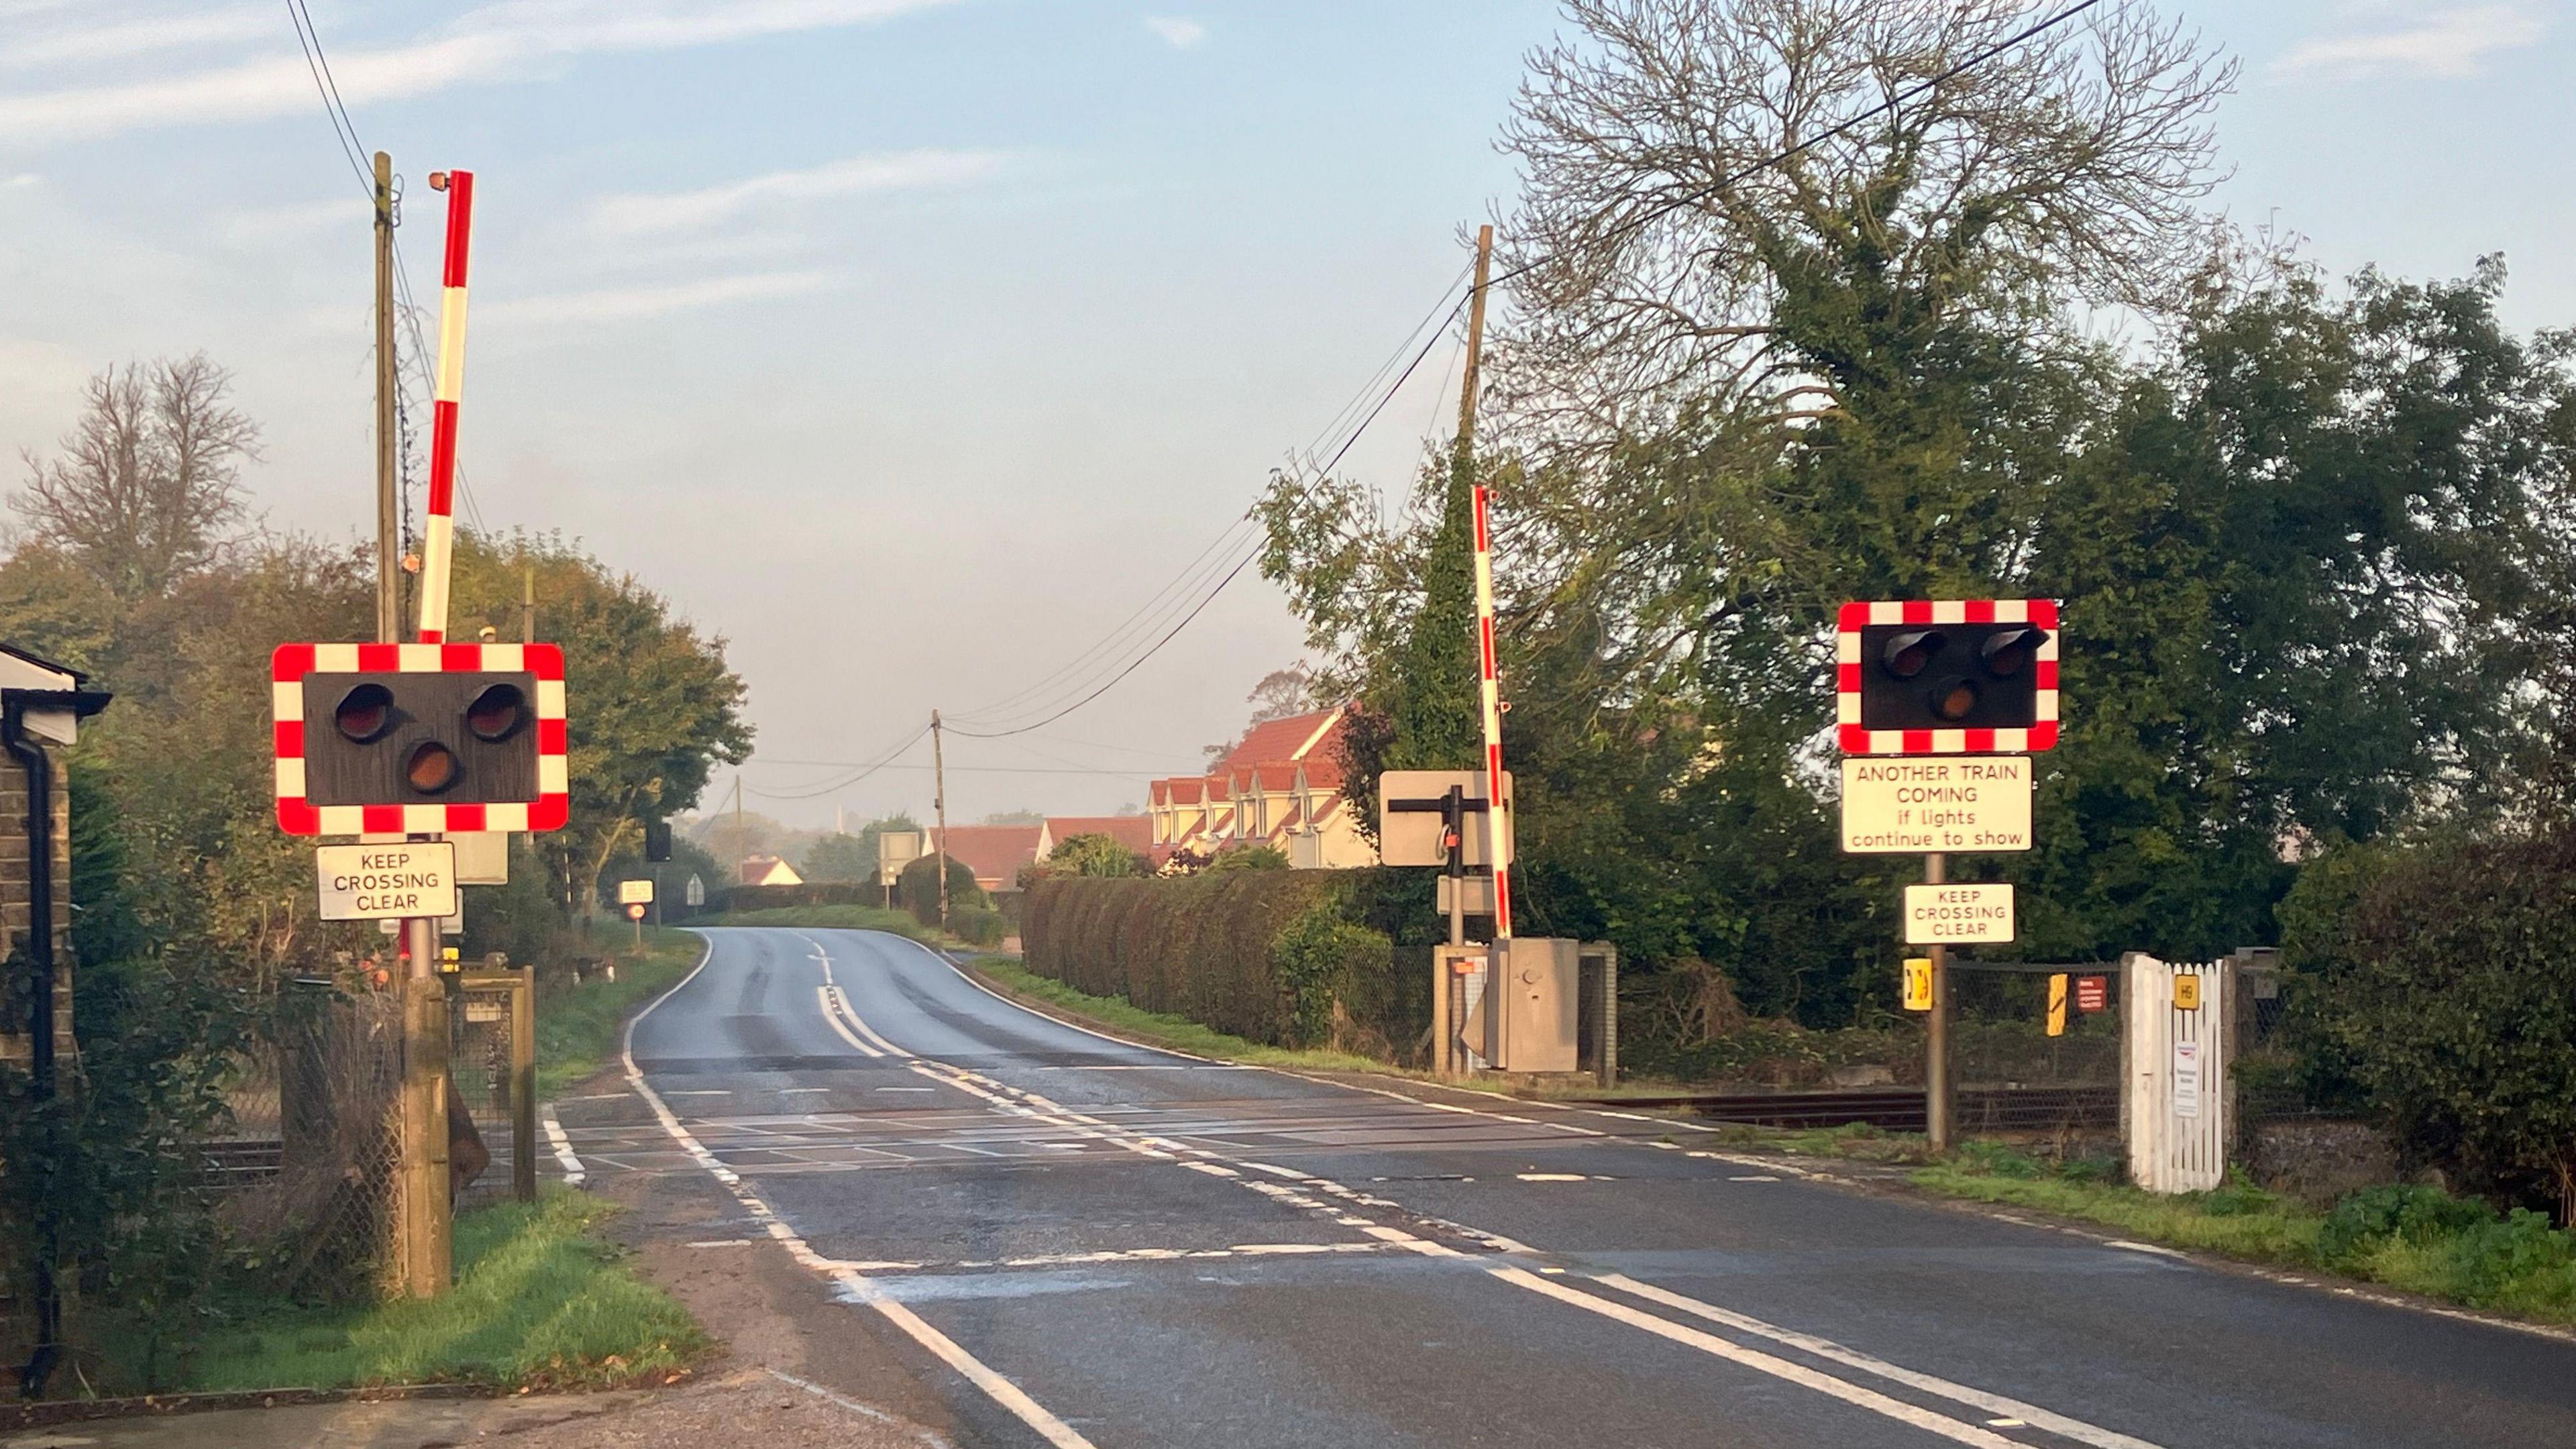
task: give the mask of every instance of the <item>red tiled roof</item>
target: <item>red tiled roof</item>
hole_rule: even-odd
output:
[[[1186,805],[1199,803],[1203,796],[1206,782],[1203,778],[1175,778],[1155,782],[1155,789],[1161,793],[1157,803],[1181,804]]]
[[[1230,770],[1244,765],[1303,759],[1319,753],[1330,753],[1333,739],[1341,730],[1346,711],[1340,709],[1315,712],[1267,722],[1251,727],[1240,742],[1217,764],[1219,770]]]
[[[1319,790],[1339,790],[1345,779],[1345,773],[1338,756],[1318,757],[1312,755],[1299,763],[1309,788]]]
[[[1151,843],[1151,823],[1149,817],[1141,815],[1066,817],[1047,817],[1046,826],[1051,845],[1059,846],[1070,836],[1082,834],[1107,835],[1136,851],[1146,851]]]
[[[1020,867],[1035,862],[1041,826],[953,826],[945,835],[946,854],[971,868],[979,884],[988,889],[1016,889]],[[935,829],[930,832],[935,849],[941,844],[943,834]]]
[[[1269,793],[1294,790],[1297,767],[1294,762],[1280,761],[1260,764],[1252,768],[1249,772],[1261,790]]]

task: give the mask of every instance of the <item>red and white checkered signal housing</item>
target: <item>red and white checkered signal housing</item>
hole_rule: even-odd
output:
[[[1843,604],[1838,621],[1838,738],[1842,751],[1857,754],[1955,754],[2036,752],[2054,748],[2059,734],[2058,605],[2053,599],[1868,601]]]
[[[566,700],[562,651],[553,644],[291,643],[273,652],[272,675],[278,823],[289,834],[323,835],[554,830],[568,817]]]

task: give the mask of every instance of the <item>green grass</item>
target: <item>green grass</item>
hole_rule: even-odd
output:
[[[616,949],[617,981],[596,979],[578,987],[551,977],[541,990],[536,1008],[536,1044],[538,1096],[547,1099],[591,1076],[618,1054],[624,1019],[689,973],[700,958],[705,944],[697,937],[681,930],[647,928],[642,953],[625,944]]]
[[[188,1362],[188,1387],[207,1391],[462,1382],[500,1387],[594,1387],[663,1382],[708,1346],[704,1333],[678,1303],[622,1263],[622,1250],[589,1230],[619,1208],[574,1190],[550,1186],[537,1204],[502,1203],[472,1211],[457,1218],[452,1242],[458,1282],[441,1299],[338,1308],[287,1307],[264,1301],[237,1303],[219,1316]]]

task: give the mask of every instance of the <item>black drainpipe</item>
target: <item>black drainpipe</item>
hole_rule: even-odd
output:
[[[57,1095],[55,984],[59,976],[54,931],[51,759],[44,748],[25,733],[25,715],[30,706],[67,711],[80,720],[100,713],[112,699],[105,691],[77,690],[0,690],[0,744],[26,771],[28,810],[25,820],[30,894],[28,951],[37,974],[29,1018],[31,1088],[40,1103]],[[57,1276],[60,1241],[59,1223],[49,1220],[42,1224],[34,1285],[39,1339],[21,1373],[22,1396],[39,1398],[62,1352],[62,1318]]]

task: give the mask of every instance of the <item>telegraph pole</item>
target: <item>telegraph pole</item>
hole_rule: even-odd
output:
[[[1479,386],[1479,374],[1493,231],[1490,225],[1480,227],[1470,304],[1456,450],[1460,466],[1472,467],[1473,441]]]
[[[535,601],[533,564],[525,564],[523,568],[523,597],[521,607],[522,643],[534,642]]]
[[[945,810],[943,730],[939,711],[933,709],[931,719],[931,732],[934,744],[934,805],[938,831],[937,852],[939,923],[943,930],[947,928],[950,908],[948,875],[949,858],[945,848],[947,824]]]
[[[376,635],[378,642],[396,642],[400,639],[399,565],[396,400],[397,376],[394,321],[392,163],[388,152],[374,154],[375,311],[378,568]]]

